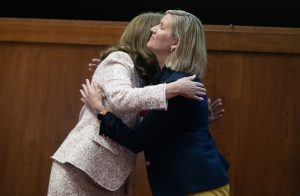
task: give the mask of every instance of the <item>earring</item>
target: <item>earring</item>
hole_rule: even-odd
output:
[[[174,50],[174,48],[171,48],[170,51],[173,52]]]

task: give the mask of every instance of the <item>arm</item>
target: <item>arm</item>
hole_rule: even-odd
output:
[[[147,148],[151,148],[155,142],[161,140],[166,134],[168,129],[163,121],[167,112],[165,111],[151,111],[147,113],[142,122],[140,126],[136,129],[132,129],[129,127],[113,114],[109,112],[104,108],[100,113],[100,115],[97,115],[98,119],[101,120],[100,127],[100,135],[104,135],[124,146],[130,150],[135,153],[141,152]]]
[[[151,111],[147,113],[138,129],[131,129],[119,119],[111,113],[107,112],[106,108],[100,103],[99,109],[100,115],[98,115],[98,119],[101,120],[100,134],[105,135],[134,152],[137,153],[149,147],[153,146],[154,142],[159,140],[167,134],[168,126],[163,119],[167,119],[166,116],[167,115],[166,111]],[[211,109],[213,114],[208,117],[213,118],[209,120],[211,122],[217,119],[221,118],[220,113],[224,112],[224,109],[221,109],[221,99],[218,99],[208,106],[212,108]]]
[[[188,80],[194,80],[195,78],[195,74],[194,76],[182,78],[177,81],[167,84],[166,89],[166,98],[169,99],[179,95],[189,98],[193,98],[197,100],[203,100],[202,96],[206,95],[205,94],[206,89],[205,89],[203,84],[201,83],[193,82]],[[93,58],[91,61],[88,65],[88,70],[93,74],[97,67],[100,63],[100,59]]]
[[[81,93],[83,98],[81,99],[84,103],[84,104],[88,106],[91,111],[95,114],[99,113],[101,109],[101,107],[102,101],[98,101],[102,99],[101,94],[101,90],[99,86],[92,86],[87,78],[86,82],[86,86],[85,84],[81,85],[83,86],[83,90],[80,90]],[[208,98],[208,113],[209,123],[211,123],[223,117],[223,115],[225,111],[222,107],[222,99],[219,98],[212,102],[210,98]]]
[[[105,135],[132,151],[132,152],[137,153],[143,151],[144,147],[144,140],[143,135],[141,130],[137,129],[136,130],[132,129],[125,124],[118,118],[111,113],[110,112],[106,112],[103,116],[102,118],[97,118],[101,119],[100,128],[100,135]]]
[[[167,103],[166,99],[169,99],[175,96],[180,95],[198,100],[202,100],[201,96],[205,95],[205,90],[201,83],[191,81],[194,77],[188,77],[169,84],[161,84],[142,88],[138,88],[133,84],[138,80],[134,72],[134,66],[129,56],[126,53],[120,52],[110,54],[97,68],[93,77],[93,82],[100,84],[108,100],[111,107],[116,111],[125,112],[123,111],[134,112],[151,109],[167,109]],[[90,64],[94,65],[96,61],[94,60]]]
[[[126,53],[120,52],[116,52],[111,54],[104,60],[101,63],[97,68],[94,74],[92,79],[92,83],[99,84],[101,87],[109,105],[114,112],[138,112],[143,110],[154,109],[167,109],[166,93],[166,84],[164,84],[148,87],[140,88],[137,86],[139,81],[135,72],[134,67],[130,58]]]
[[[88,82],[87,87],[80,91],[82,96],[81,101],[88,106],[90,102],[98,103],[97,104],[96,110],[92,110],[93,113],[97,114],[98,119],[101,120],[100,127],[100,134],[105,135],[134,152],[137,153],[143,150],[148,146],[150,146],[163,135],[165,134],[163,130],[168,130],[165,128],[161,129],[161,126],[165,126],[165,122],[163,122],[164,116],[167,112],[162,110],[158,110],[149,112],[144,118],[139,128],[137,129],[132,129],[125,124],[118,118],[108,111],[103,105],[102,101],[102,97],[100,96],[95,99],[95,97],[87,97],[85,91],[90,91],[96,94],[101,94],[101,90],[99,86],[91,86]]]

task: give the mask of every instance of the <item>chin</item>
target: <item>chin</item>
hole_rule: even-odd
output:
[[[150,41],[151,43],[150,39],[147,43],[147,47],[150,49],[152,48],[151,45]]]

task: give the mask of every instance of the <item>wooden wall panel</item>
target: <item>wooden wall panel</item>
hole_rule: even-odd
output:
[[[226,112],[223,119],[211,125],[211,129],[220,150],[230,162],[231,196],[276,196],[282,195],[293,196],[300,192],[300,159],[298,155],[300,148],[299,120],[300,112],[300,66],[300,29],[284,28],[268,28],[224,26],[210,26],[205,26],[207,46],[209,50],[209,63],[204,81],[210,98],[222,97]],[[0,195],[18,196],[37,195],[46,195],[51,163],[50,157],[71,130],[76,124],[81,106],[79,89],[84,79],[91,77],[86,68],[91,58],[98,56],[99,52],[107,46],[117,42],[126,24],[125,22],[109,22],[58,20],[14,19],[0,18],[0,139]],[[132,176],[133,196],[151,195],[146,176],[142,152],[138,159],[136,168]]]
[[[299,121],[300,109],[299,102],[300,70],[299,68],[300,56],[290,55],[247,53],[221,53],[211,51],[209,58],[209,65],[207,74],[205,79],[209,96],[216,98],[220,97],[223,99],[226,112],[222,120],[211,126],[218,144],[221,150],[229,160],[231,164],[230,175],[232,190],[232,195],[293,195],[300,190],[296,184],[300,182],[299,167],[300,159],[296,156],[300,148],[299,129]]]
[[[50,157],[74,126],[77,121],[82,104],[79,98],[80,96],[79,90],[85,78],[89,78],[89,74],[87,70],[87,64],[92,57],[98,56],[99,47],[72,46],[64,45],[33,44],[7,43],[1,43],[0,47],[1,61],[1,79],[0,83],[1,95],[0,110],[1,116],[0,120],[1,148],[1,172],[0,195],[46,195],[47,188],[51,163]]]

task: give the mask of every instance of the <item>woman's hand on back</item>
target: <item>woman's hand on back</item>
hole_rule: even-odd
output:
[[[201,101],[203,100],[203,96],[207,95],[206,94],[206,89],[205,89],[203,84],[199,82],[193,81],[196,77],[194,74],[193,76],[191,76],[185,77],[180,79],[175,82],[178,86],[179,94],[180,95],[187,98],[194,99]]]

